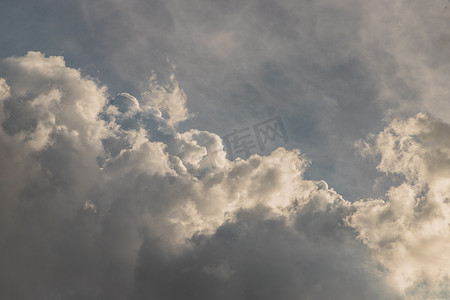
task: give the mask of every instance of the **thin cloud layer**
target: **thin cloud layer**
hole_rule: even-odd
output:
[[[324,182],[304,179],[304,173],[310,162],[297,150],[278,149],[267,156],[254,155],[248,159],[227,160],[220,137],[214,133],[193,129],[180,133],[175,125],[189,117],[185,94],[173,76],[168,84],[159,84],[156,77],[140,99],[124,92],[110,98],[106,89],[65,64],[63,57],[47,57],[37,51],[24,56],[7,58],[0,63],[0,162],[3,171],[0,176],[1,199],[0,204],[0,297],[7,299],[304,299],[445,299],[448,295],[449,262],[447,255],[450,212],[448,206],[450,125],[423,113],[406,120],[396,119],[380,133],[361,145],[364,153],[381,159],[378,171],[397,174],[403,181],[400,185],[391,187],[384,200],[367,199],[350,204]]]

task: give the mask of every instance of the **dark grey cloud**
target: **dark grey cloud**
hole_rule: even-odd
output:
[[[324,212],[312,213],[314,203],[308,208],[299,212],[295,219],[295,226],[288,225],[285,219],[268,217],[265,209],[260,207],[247,211],[239,211],[234,222],[228,222],[223,225],[211,236],[195,236],[191,241],[192,247],[181,255],[175,255],[160,248],[155,240],[146,241],[141,250],[136,277],[136,291],[133,298],[140,299],[151,295],[156,299],[296,299],[300,297],[306,299],[378,299],[395,298],[367,268],[364,259],[366,255],[364,248],[353,240],[351,232],[339,225],[339,218],[349,212],[344,209],[337,213],[334,209]]]

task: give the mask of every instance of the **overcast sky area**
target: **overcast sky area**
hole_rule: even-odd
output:
[[[127,0],[1,0],[0,5],[0,299],[190,299],[282,300],[287,299],[450,299],[450,43],[450,1],[409,0],[377,1],[347,0]]]

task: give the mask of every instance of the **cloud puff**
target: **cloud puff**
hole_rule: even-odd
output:
[[[353,203],[357,211],[349,218],[349,223],[358,230],[359,236],[370,248],[376,260],[387,269],[389,274],[387,279],[391,285],[399,289],[407,295],[408,299],[446,299],[449,295],[450,258],[447,254],[450,247],[450,204],[449,200],[450,184],[450,151],[450,125],[425,114],[421,113],[406,120],[395,120],[374,138],[371,143],[366,144],[364,151],[369,154],[378,155],[382,158],[377,168],[383,172],[396,174],[405,178],[400,185],[391,187],[386,195],[386,200],[370,200]]]
[[[149,82],[149,90],[143,93],[142,97],[146,104],[159,109],[163,113],[168,114],[167,123],[170,125],[174,125],[189,118],[189,114],[186,105],[186,95],[180,87],[173,74],[170,77],[170,81],[162,87],[156,80],[156,76],[154,73]]]

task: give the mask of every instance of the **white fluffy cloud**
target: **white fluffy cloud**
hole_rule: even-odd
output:
[[[401,294],[442,298],[450,266],[447,258],[449,213],[446,195],[450,187],[448,178],[449,144],[448,125],[425,115],[393,122],[371,143],[367,143],[365,151],[381,156],[380,171],[402,174],[406,181],[401,185],[390,189],[386,200],[371,200],[349,203],[323,181],[310,181],[302,176],[309,162],[298,150],[277,149],[268,156],[255,155],[246,160],[227,161],[220,137],[213,133],[194,129],[180,133],[175,125],[187,118],[186,97],[173,76],[169,84],[159,84],[154,78],[150,90],[139,99],[125,92],[110,98],[105,89],[66,65],[62,57],[46,57],[36,51],[23,56],[2,60],[0,71],[0,163],[2,170],[0,177],[0,296],[9,299],[237,299],[397,299]]]
[[[361,201],[354,204],[357,209],[348,222],[359,231],[359,236],[370,248],[376,260],[388,270],[387,282],[406,294],[409,299],[444,299],[449,297],[450,259],[448,254],[450,249],[450,204],[449,200],[450,186],[450,125],[421,113],[406,120],[395,120],[385,129],[375,137],[373,142],[366,145],[364,151],[371,154],[379,155],[381,159],[378,169],[383,172],[401,175],[405,179],[400,185],[391,187],[384,199]]]

